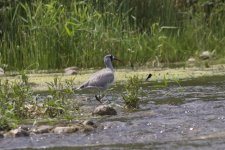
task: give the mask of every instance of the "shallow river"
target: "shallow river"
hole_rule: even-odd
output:
[[[139,149],[161,149],[183,150],[218,149],[225,150],[225,77],[211,77],[209,78],[202,78],[186,81],[180,81],[180,85],[176,83],[171,83],[166,87],[157,88],[151,81],[143,85],[143,88],[147,94],[145,95],[140,103],[140,110],[133,112],[126,112],[121,108],[115,105],[115,109],[119,112],[117,116],[105,117],[97,118],[93,117],[92,120],[99,126],[95,131],[87,133],[79,133],[60,135],[51,134],[33,135],[29,137],[11,138],[0,139],[0,149],[28,149],[43,148],[59,150],[74,150],[89,149],[93,150],[98,149],[102,150]],[[81,99],[86,96],[93,101],[83,101],[83,107],[91,110],[97,105],[91,95],[80,94],[75,96]],[[116,104],[123,105],[122,100],[116,89],[109,94],[108,99],[112,99]]]

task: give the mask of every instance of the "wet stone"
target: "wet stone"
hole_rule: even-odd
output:
[[[101,115],[99,116],[108,115],[117,115],[117,114],[116,110],[112,107],[108,105],[101,105],[97,107],[96,107],[93,113],[93,115]]]
[[[48,133],[54,128],[52,126],[46,125],[41,125],[41,126],[33,128],[31,131],[34,133],[39,134]]]
[[[17,128],[17,129],[10,130],[10,131],[4,134],[4,137],[25,137],[30,135],[29,132],[21,128]]]
[[[72,133],[76,132],[81,128],[79,126],[75,125],[71,126],[61,127],[56,127],[51,131],[54,133],[59,134],[68,133]]]

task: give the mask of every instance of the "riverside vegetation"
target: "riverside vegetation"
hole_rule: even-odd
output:
[[[141,87],[143,83],[143,79],[142,79],[135,75],[135,76],[130,77],[125,85],[125,94],[123,95],[124,105],[125,103],[125,108],[130,109],[135,109],[139,108],[139,104],[140,98],[141,97],[143,92]]]
[[[45,83],[48,84],[48,91],[46,92],[50,95],[45,95],[35,94],[30,85],[28,81],[28,77],[24,72],[21,74],[21,78],[17,81],[11,82],[8,80],[1,80],[0,83],[0,130],[8,130],[15,127],[20,124],[26,122],[26,120],[30,121],[34,120],[34,122],[38,120],[42,120],[50,118],[53,118],[70,120],[76,117],[75,112],[79,112],[79,108],[78,104],[70,99],[71,94],[73,94],[73,79],[69,80],[61,81],[59,77],[55,77],[53,82]]]
[[[26,0],[0,0],[0,65],[5,66],[7,70],[24,69],[31,65],[31,69],[56,69],[74,65],[84,68],[102,66],[102,57],[107,53],[112,53],[126,62],[124,65],[143,65],[151,61],[157,61],[167,63],[187,60],[191,56],[196,56],[202,51],[207,50],[216,52],[216,57],[223,58],[225,51],[225,4],[223,0],[192,0],[188,1],[180,0],[97,0],[90,1],[84,0],[62,1],[64,0],[36,0],[32,1]]]

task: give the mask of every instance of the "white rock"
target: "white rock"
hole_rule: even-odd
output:
[[[199,57],[204,60],[206,59],[210,59],[213,55],[213,53],[209,51],[203,51],[200,55]]]

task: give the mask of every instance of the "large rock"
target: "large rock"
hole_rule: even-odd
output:
[[[7,131],[4,135],[4,137],[23,137],[31,135],[29,133],[29,132],[21,128],[16,128],[18,129],[13,129],[8,132]]]
[[[100,116],[107,115],[117,115],[117,114],[116,110],[112,107],[108,105],[101,105],[97,107],[96,107],[93,113],[93,115],[102,115]]]

